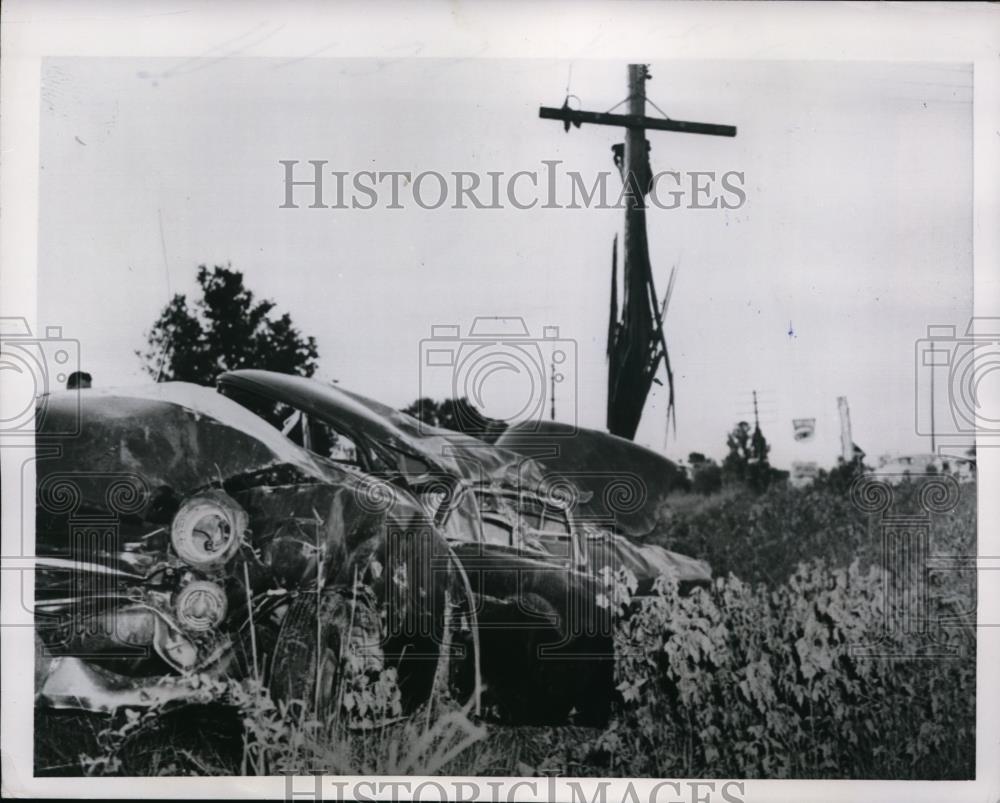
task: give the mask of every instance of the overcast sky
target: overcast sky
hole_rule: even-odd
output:
[[[82,364],[100,386],[145,382],[135,351],[171,292],[192,292],[197,264],[233,264],[259,296],[273,299],[320,348],[319,377],[401,407],[420,395],[447,396],[450,387],[439,370],[421,374],[421,343],[437,324],[469,325],[476,316],[522,316],[533,334],[550,325],[576,344],[577,370],[557,391],[557,417],[601,428],[605,411],[605,345],[612,237],[623,228],[621,211],[593,209],[370,209],[283,209],[283,160],[327,160],[329,170],[496,171],[543,170],[542,160],[557,159],[589,180],[613,167],[610,147],[623,138],[620,130],[588,125],[565,134],[560,123],[538,120],[538,105],[560,106],[568,88],[586,109],[604,112],[626,97],[624,63],[592,61],[233,59],[217,60],[70,59],[43,64],[39,252],[39,321],[80,340]],[[655,386],[636,440],[680,459],[693,449],[722,457],[727,429],[752,415],[751,391],[759,392],[762,424],[778,466],[800,459],[832,463],[839,450],[838,395],[849,399],[855,440],[869,453],[928,451],[929,443],[914,433],[914,343],[931,323],[964,326],[972,308],[972,70],[959,64],[686,61],[652,63],[648,98],[672,118],[738,125],[736,139],[649,131],[653,170],[743,172],[747,201],[739,210],[651,209],[648,214],[650,254],[660,293],[674,265],[678,273],[665,328],[677,381],[677,433],[665,441],[665,390]],[[485,390],[495,413],[510,407],[517,380],[499,373],[503,381]],[[804,445],[792,440],[792,418],[817,418],[816,439]]]

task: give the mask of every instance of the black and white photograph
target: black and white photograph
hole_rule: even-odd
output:
[[[1000,436],[1000,294],[997,281],[997,190],[1000,16],[992,5],[638,4],[483,4],[190,7],[166,2],[4,4],[0,349],[3,563],[4,787],[17,796],[258,796],[310,799],[668,801],[996,799],[998,590],[995,487]]]

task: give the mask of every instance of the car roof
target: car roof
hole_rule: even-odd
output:
[[[261,393],[322,418],[326,418],[394,450],[420,457],[434,469],[468,481],[488,480],[511,483],[524,478],[532,485],[541,485],[541,474],[538,465],[523,456],[466,434],[425,424],[414,417],[367,397],[310,378],[256,369],[242,369],[223,373],[218,379],[219,387]]]

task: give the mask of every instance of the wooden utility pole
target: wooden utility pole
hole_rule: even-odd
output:
[[[734,126],[646,117],[646,83],[650,78],[646,64],[628,65],[628,114],[610,114],[571,109],[567,100],[561,108],[543,107],[539,109],[539,118],[561,120],[567,133],[571,125],[578,128],[584,123],[625,127],[625,146],[614,146],[615,160],[620,169],[624,184],[625,211],[622,308],[620,318],[617,303],[617,257],[613,250],[611,309],[607,351],[609,366],[608,385],[607,428],[612,433],[632,440],[639,424],[646,399],[662,359],[666,367],[669,391],[668,420],[672,418],[674,407],[674,384],[663,329],[663,314],[655,288],[649,257],[645,212],[645,197],[650,191],[651,172],[649,160],[649,146],[645,133],[647,129],[730,137],[737,135]]]

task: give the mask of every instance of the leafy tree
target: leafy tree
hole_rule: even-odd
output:
[[[769,445],[758,425],[752,429],[747,421],[740,421],[727,436],[727,445],[729,452],[724,460],[722,470],[729,480],[743,483],[760,492],[767,488],[773,478],[773,472],[768,461]]]
[[[242,272],[219,266],[209,269],[201,264],[196,275],[202,297],[190,304],[184,294],[176,294],[147,333],[148,350],[135,352],[144,364],[145,371],[159,381],[186,381],[210,386],[223,371],[250,367],[308,376],[315,372],[318,353],[314,337],[303,337],[293,325],[289,314],[274,316],[275,302],[259,299],[245,286]]]
[[[743,482],[746,478],[747,468],[751,459],[751,431],[749,423],[741,420],[727,435],[727,443],[728,453],[723,463],[723,469],[728,480]]]
[[[429,425],[474,435],[489,443],[495,442],[508,426],[506,422],[485,416],[464,397],[457,399],[448,399],[439,402],[426,397],[418,399],[402,410]]]

